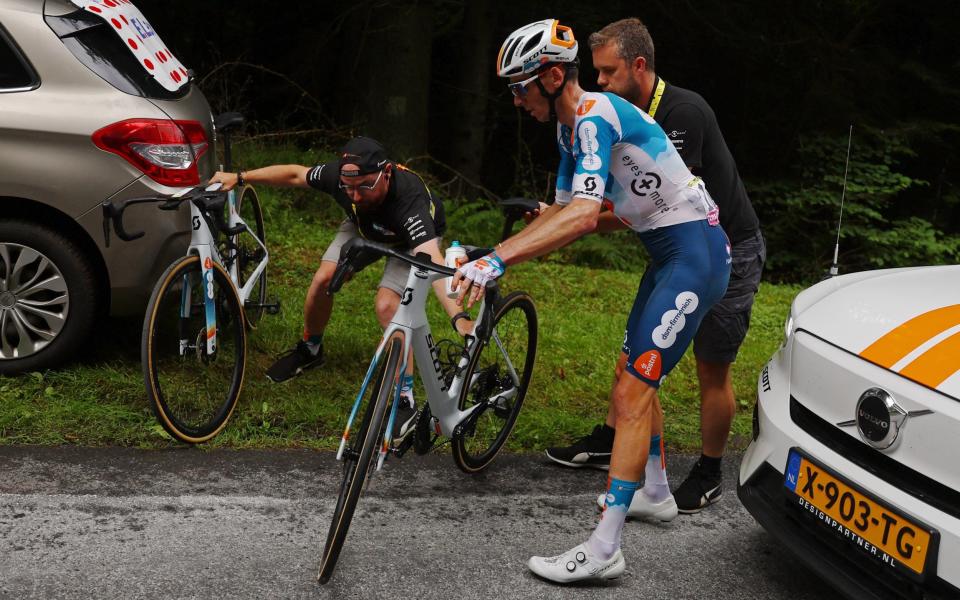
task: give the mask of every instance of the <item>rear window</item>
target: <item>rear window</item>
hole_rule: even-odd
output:
[[[141,65],[139,61],[128,49],[122,40],[105,21],[83,10],[79,10],[63,16],[46,15],[45,20],[49,26],[79,61],[120,91],[133,95],[153,99],[165,100],[181,98],[188,93],[191,85],[185,85],[174,91],[168,90],[157,82]]]
[[[0,25],[0,92],[26,91],[38,87],[39,79],[5,30]]]

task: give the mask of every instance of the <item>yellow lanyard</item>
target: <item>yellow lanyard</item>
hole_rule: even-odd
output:
[[[665,81],[657,77],[658,81],[655,92],[651,101],[648,113],[650,117],[654,117],[662,97],[662,95],[665,89]]]

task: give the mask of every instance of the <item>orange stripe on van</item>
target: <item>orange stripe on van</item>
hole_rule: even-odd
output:
[[[860,353],[861,357],[884,367],[889,368],[927,341],[950,328],[960,324],[960,304],[943,307],[918,315],[895,328],[877,340]]]
[[[952,375],[960,370],[960,333],[956,333],[939,342],[900,371],[901,375],[931,388],[935,388]]]

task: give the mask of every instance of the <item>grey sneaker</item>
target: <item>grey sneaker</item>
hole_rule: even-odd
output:
[[[283,382],[301,374],[305,370],[319,366],[323,361],[323,348],[322,343],[315,355],[305,341],[299,341],[295,347],[282,355],[266,372],[267,378],[276,383]]]

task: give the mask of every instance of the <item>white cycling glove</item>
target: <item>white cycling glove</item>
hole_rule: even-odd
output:
[[[462,273],[465,280],[472,280],[473,284],[481,288],[489,281],[497,279],[503,275],[505,271],[505,264],[495,252],[463,265],[457,270]]]

